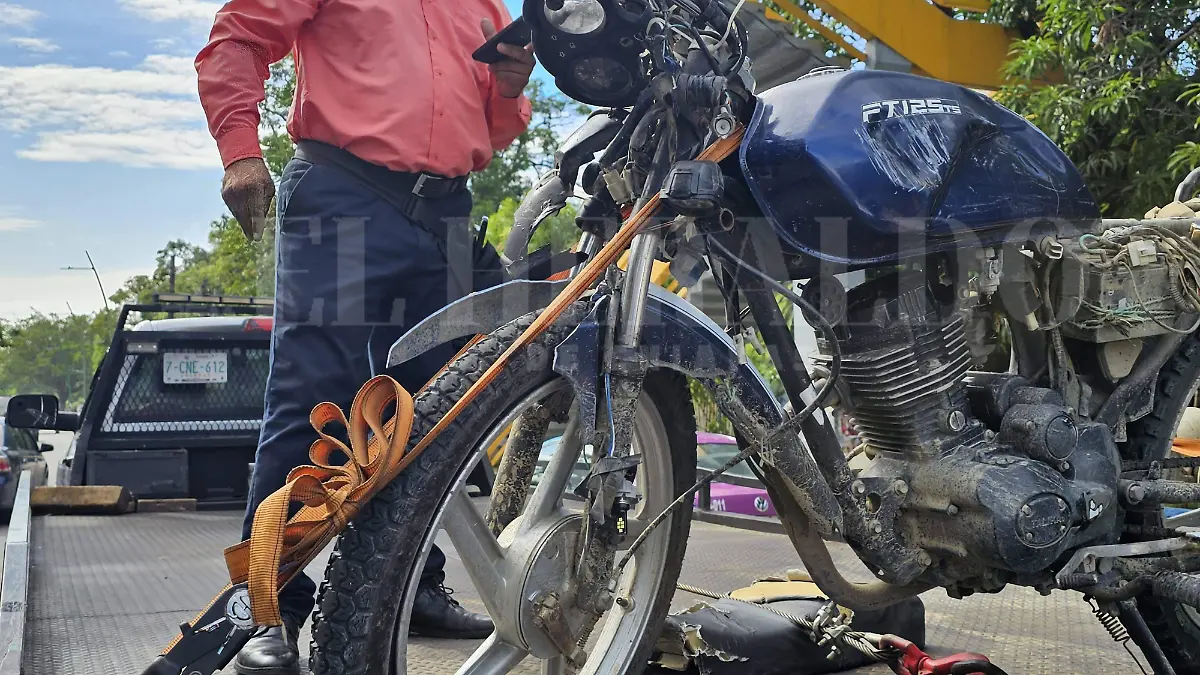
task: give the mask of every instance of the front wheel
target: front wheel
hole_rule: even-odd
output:
[[[564,586],[578,553],[573,547],[583,518],[561,498],[579,479],[580,444],[570,420],[520,517],[495,538],[481,514],[487,502],[468,497],[467,480],[486,449],[522,412],[555,396],[570,395],[570,384],[551,369],[554,349],[583,317],[586,307],[578,302],[558,322],[514,357],[507,368],[401,475],[374,497],[339,539],[322,584],[313,621],[312,672],[316,675],[363,675],[455,672],[476,675],[516,672],[568,673],[573,670],[535,615],[536,604]],[[613,595],[617,601],[593,624],[568,605],[564,623],[572,627],[588,656],[578,672],[590,675],[637,674],[644,669],[669,606],[681,568],[690,521],[690,509],[679,509],[648,536],[620,577]],[[695,424],[685,377],[670,371],[652,371],[646,377],[634,421],[633,452],[643,457],[634,483],[640,500],[630,515],[626,544],[695,480]],[[410,639],[408,627],[414,592],[436,534],[444,529],[473,583],[476,597],[498,628],[484,642]],[[412,443],[426,433],[534,319],[532,314],[499,329],[466,352],[417,397]]]
[[[1133,458],[1145,460],[1162,459],[1172,455],[1173,442],[1188,411],[1194,404],[1200,384],[1200,335],[1194,334],[1187,337],[1174,355],[1161,369],[1154,391],[1153,413],[1129,426],[1129,451]],[[1137,608],[1178,675],[1200,675],[1200,613],[1194,608],[1148,595],[1137,598]],[[1164,525],[1164,513],[1160,510],[1130,512],[1128,520],[1134,525],[1160,527]]]

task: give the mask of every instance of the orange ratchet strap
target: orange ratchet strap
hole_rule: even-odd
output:
[[[300,466],[290,472],[286,484],[263,501],[254,517],[250,539],[224,550],[232,584],[247,582],[253,618],[257,625],[270,626],[282,624],[278,602],[278,590],[305,567],[357,514],[364,504],[422,453],[501,372],[516,353],[552,325],[572,303],[584,293],[622,253],[660,206],[657,194],[627,220],[616,234],[536,319],[426,435],[406,453],[414,417],[413,397],[391,377],[383,375],[371,379],[360,389],[352,405],[349,421],[338,406],[325,401],[314,408],[309,419],[320,438],[309,448],[312,465]],[[744,131],[740,126],[734,134],[707,147],[698,160],[722,161],[738,148]],[[326,426],[337,421],[348,431],[350,447],[325,433]],[[336,451],[349,458],[344,464],[332,463]],[[302,503],[298,513],[288,518],[291,503]],[[384,423],[384,414],[393,403],[396,412]]]

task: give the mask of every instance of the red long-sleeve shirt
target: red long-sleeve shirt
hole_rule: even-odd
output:
[[[200,98],[225,167],[243,158],[262,156],[258,140],[259,110],[270,65],[294,51],[297,73],[295,98],[287,126],[291,138],[318,140],[343,148],[362,159],[396,170],[458,176],[486,167],[494,152],[508,145],[526,128],[532,112],[527,98],[502,98],[487,65],[471,60],[471,53],[485,42],[479,21],[487,16],[498,29],[511,20],[501,0],[229,0],[217,14],[209,41],[196,58]]]

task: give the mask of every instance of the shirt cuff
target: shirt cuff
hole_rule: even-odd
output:
[[[492,119],[519,119],[527,123],[531,118],[532,113],[531,104],[527,97],[523,94],[515,98],[506,98],[494,92],[491,107]]]
[[[263,157],[257,130],[253,128],[236,128],[228,131],[216,139],[223,166],[227,168],[233,163],[242,159],[257,157]]]

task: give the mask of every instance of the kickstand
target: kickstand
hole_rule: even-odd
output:
[[[1176,675],[1157,640],[1153,636],[1146,622],[1137,610],[1135,601],[1130,599],[1115,603],[1119,609],[1120,617],[1129,632],[1130,636],[1142,651],[1155,675]]]

